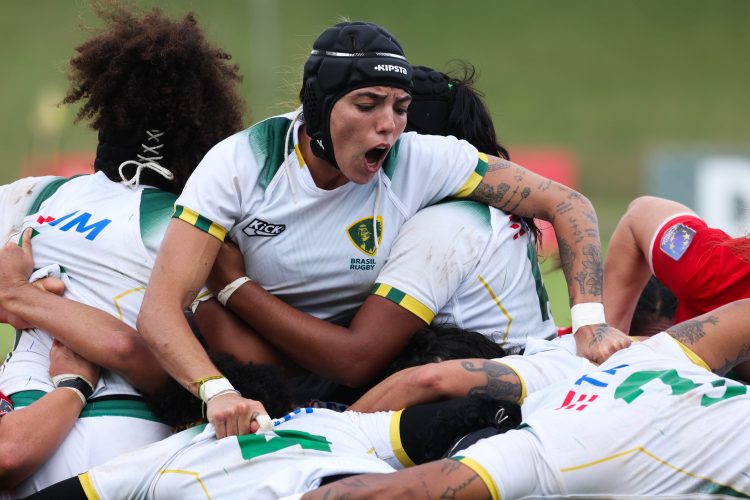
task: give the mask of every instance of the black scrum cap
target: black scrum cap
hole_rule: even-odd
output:
[[[304,67],[303,86],[303,111],[307,132],[312,139],[311,144],[313,153],[337,167],[330,135],[330,115],[335,102],[350,91],[369,86],[391,86],[401,88],[411,93],[412,85],[412,68],[406,59],[401,45],[388,31],[373,23],[359,22],[343,22],[325,30],[316,40],[310,55]]]

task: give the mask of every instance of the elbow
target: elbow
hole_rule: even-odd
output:
[[[143,351],[148,349],[143,340],[136,334],[132,332],[115,332],[110,338],[108,361],[106,368],[119,372],[125,372],[142,358]]]
[[[29,444],[23,445],[12,440],[7,441],[3,441],[2,453],[0,453],[0,492],[14,488],[25,479],[33,471],[32,464],[28,463],[29,459],[26,450]]]
[[[360,388],[365,386],[374,380],[378,372],[370,367],[355,362],[343,367],[342,373],[336,374],[335,378],[338,383],[350,388]]]
[[[431,363],[420,367],[414,379],[414,390],[424,394],[429,394],[434,399],[438,399],[447,395],[446,384],[446,380],[444,376],[443,371],[440,367],[440,363]]]
[[[343,385],[350,388],[361,388],[373,382],[377,376],[382,374],[386,368],[386,364],[382,362],[374,356],[358,355],[351,354],[349,355],[340,355],[339,359],[345,361],[331,378]]]

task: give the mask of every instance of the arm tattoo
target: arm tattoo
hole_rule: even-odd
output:
[[[596,327],[593,332],[593,334],[589,346],[593,346],[601,342],[605,337],[609,327],[605,325],[601,325]]]
[[[750,352],[750,346],[744,343],[740,348],[738,353],[734,360],[730,360],[726,358],[724,364],[720,367],[713,370],[713,372],[719,375],[723,375],[740,363],[746,359],[748,352]]]
[[[718,317],[711,315],[704,319],[698,318],[686,321],[674,326],[667,330],[670,335],[684,344],[689,346],[701,340],[705,335],[704,325],[709,324],[714,325],[718,324]]]
[[[480,366],[476,366],[473,362],[467,361],[462,363],[462,367],[469,372],[484,372],[487,380],[486,384],[473,387],[469,390],[467,395],[485,395],[497,400],[501,400],[515,402],[519,402],[522,394],[520,382],[517,375],[510,368],[503,364],[491,361],[482,362]]]
[[[576,274],[575,278],[579,285],[579,292],[586,293],[596,296],[601,296],[602,290],[603,270],[602,272],[601,251],[597,245],[586,245],[583,250],[584,258],[583,265],[584,269],[580,271]]]
[[[496,186],[489,185],[483,182],[481,182],[472,195],[471,198],[477,201],[488,204],[495,205],[502,201],[507,193],[510,189],[510,186],[506,183],[502,183]]]
[[[583,241],[583,232],[580,227],[576,218],[575,217],[571,217],[568,219],[571,224],[575,238],[575,243],[577,244]]]
[[[439,498],[442,499],[450,500],[458,498],[461,493],[476,480],[479,479],[481,480],[478,475],[474,473],[467,479],[458,485],[452,486],[447,487],[445,491],[441,495]]]
[[[556,212],[561,215],[569,212],[573,210],[573,205],[569,202],[561,202],[556,205]]]
[[[548,190],[551,185],[552,180],[547,179],[539,183],[538,189],[543,192]]]
[[[488,164],[488,171],[492,171],[510,168],[514,164],[509,161],[502,158],[496,157],[490,157]]]
[[[518,207],[524,199],[528,198],[529,195],[531,191],[530,188],[526,187],[522,190],[519,201],[511,208],[507,210],[512,213],[514,213],[514,212]]]

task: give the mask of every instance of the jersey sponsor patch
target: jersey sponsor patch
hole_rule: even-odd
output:
[[[255,218],[243,228],[243,232],[248,236],[259,236],[270,237],[277,236],[286,230],[286,226],[283,224],[274,224]]]
[[[13,404],[4,394],[0,393],[0,417],[14,410]]]
[[[688,227],[681,223],[678,223],[667,230],[663,235],[660,244],[660,250],[677,262],[682,257],[689,247],[693,240],[696,231]]]
[[[347,234],[350,240],[355,247],[367,255],[373,256],[377,253],[377,249],[375,245],[375,233],[373,227],[373,217],[368,217],[359,220],[350,225],[347,229]],[[381,216],[377,217],[377,231],[378,245],[382,242],[383,226],[383,220]]]

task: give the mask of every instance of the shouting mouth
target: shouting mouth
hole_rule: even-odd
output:
[[[370,149],[365,154],[365,160],[368,168],[372,170],[376,170],[380,165],[384,159],[388,152],[389,148],[385,145],[381,145]]]

